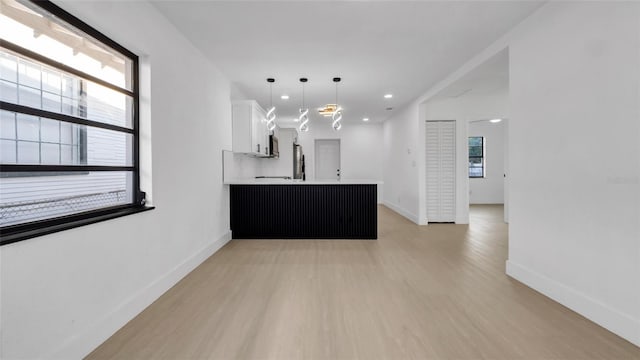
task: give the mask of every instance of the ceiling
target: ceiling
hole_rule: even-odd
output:
[[[456,98],[463,95],[472,94],[476,95],[480,94],[484,94],[507,90],[509,86],[509,63],[508,50],[504,49],[493,56],[448,86],[437,94],[435,98]]]
[[[407,103],[424,93],[537,9],[543,3],[539,1],[354,1],[348,2],[316,1],[160,1],[153,3],[188,39],[216,64],[238,90],[248,98],[257,100],[265,109],[270,103],[268,76],[277,79],[273,86],[273,104],[277,107],[278,123],[291,126],[301,104],[300,76],[310,79],[305,86],[305,104],[312,109],[335,102],[336,90],[332,78],[338,76],[343,79],[338,86],[338,102],[343,109],[344,123],[361,122],[363,117],[368,117],[371,123],[382,122]],[[312,110],[311,123],[325,119]],[[282,94],[290,95],[287,101],[279,99]],[[387,93],[394,94],[392,99],[382,98]]]

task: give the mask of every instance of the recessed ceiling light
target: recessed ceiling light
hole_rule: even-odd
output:
[[[290,99],[289,98],[289,95],[283,94],[285,95],[281,95],[281,99],[286,100]]]
[[[498,123],[502,121],[502,119],[496,118],[498,119],[494,119],[488,120],[492,123]]]
[[[366,122],[369,121],[369,118],[363,118],[362,120]]]
[[[394,96],[391,94],[385,94],[384,97],[386,99],[390,99]]]

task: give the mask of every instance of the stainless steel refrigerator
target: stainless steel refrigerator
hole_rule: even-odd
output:
[[[305,166],[304,155],[302,149],[302,147],[298,144],[293,143],[293,179],[306,180],[305,173]]]

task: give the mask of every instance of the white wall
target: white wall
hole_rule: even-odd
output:
[[[385,190],[390,200],[399,193],[399,182],[408,188],[406,192],[424,197],[424,167],[419,167],[417,173],[402,159],[408,145],[421,147],[419,155],[424,151],[424,143],[412,141],[412,132],[423,133],[427,106],[420,106],[492,56],[509,46],[510,56],[510,99],[509,104],[507,180],[509,189],[510,221],[508,274],[614,332],[640,346],[640,176],[640,3],[563,2],[546,4],[530,17],[432,88],[384,124],[385,164]],[[400,208],[414,210],[418,201],[411,195],[410,205]],[[405,211],[408,218],[415,214],[411,211]],[[417,176],[417,189],[413,181]]]
[[[640,166],[640,3],[563,2],[547,4],[515,33],[510,48],[511,120],[509,124],[510,180],[510,213],[508,274],[640,346]]]
[[[241,179],[253,179],[257,176],[262,175],[261,170],[262,166],[261,166],[263,159],[252,156],[242,153],[234,153],[225,149],[224,154],[223,169],[224,167],[224,182],[228,182]]]
[[[19,242],[1,247],[1,358],[81,358],[107,338],[229,239],[228,193],[221,183],[221,149],[231,149],[229,82],[150,5],[144,2],[85,2],[65,1],[58,4],[143,57],[141,106],[142,127],[143,191],[152,190],[152,200],[155,210]],[[152,127],[154,144],[148,145]]]
[[[484,137],[485,145],[485,178],[469,178],[469,204],[504,204],[504,172],[505,174],[504,161],[505,149],[504,142],[505,138],[504,125],[507,120],[497,123],[492,123],[488,121],[470,122],[468,134],[469,137],[476,136]]]
[[[419,150],[418,121],[419,115],[418,102],[414,102],[383,123],[383,147],[382,162],[384,170],[383,176],[384,184],[384,204],[388,207],[417,223],[419,222],[419,189],[418,184]]]
[[[310,130],[306,132],[300,132],[298,136],[298,142],[302,147],[305,155],[306,173],[307,180],[314,180],[315,158],[315,139],[341,139],[341,179],[361,179],[382,180],[382,165],[379,159],[383,157],[382,134],[382,124],[363,124],[343,123],[342,129],[336,132],[331,128],[329,120],[325,123],[318,123],[310,122]]]
[[[508,115],[508,94],[506,89],[497,89],[491,92],[476,94],[472,92],[456,98],[433,98],[428,101],[418,99],[384,123],[384,177],[385,205],[419,224],[426,224],[425,157],[425,120],[456,120],[456,223],[468,223],[468,213],[469,195],[467,129],[469,121],[499,117],[505,119]]]
[[[467,166],[467,145],[468,123],[472,120],[508,117],[508,89],[499,89],[477,94],[472,92],[456,98],[436,98],[435,95],[483,62],[503,49],[505,40],[501,39],[500,44],[494,45],[470,61],[458,71],[401,110],[385,122],[383,128],[385,205],[418,224],[426,224],[425,153],[425,120],[456,120],[456,223],[465,224],[469,222],[469,183]]]

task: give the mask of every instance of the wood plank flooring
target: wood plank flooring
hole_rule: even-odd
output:
[[[385,207],[379,207],[379,240],[233,240],[205,262],[88,356],[89,359],[505,359],[640,359],[640,349],[566,308],[506,276],[504,271],[507,252],[507,227],[502,221],[502,206],[472,206],[470,225],[439,224],[419,227]]]

